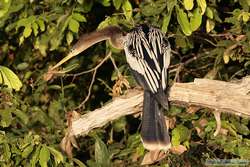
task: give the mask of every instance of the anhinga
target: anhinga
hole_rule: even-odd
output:
[[[137,82],[144,90],[143,112],[142,117],[141,137],[144,147],[149,150],[168,150],[171,146],[170,139],[163,112],[164,109],[168,110],[168,98],[165,90],[168,88],[168,69],[170,62],[171,50],[170,45],[166,37],[159,29],[144,25],[140,25],[125,34],[119,27],[112,26],[82,36],[78,42],[74,45],[69,54],[69,55],[62,60],[51,69],[54,69],[71,58],[98,42],[105,40],[110,40],[112,46],[120,49],[124,48],[127,62],[134,77]]]

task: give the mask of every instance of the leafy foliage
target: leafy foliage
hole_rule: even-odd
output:
[[[94,72],[81,75],[67,75],[58,77],[47,83],[41,78],[47,69],[62,58],[81,34],[111,25],[119,25],[128,31],[137,24],[146,23],[162,29],[169,37],[173,52],[170,70],[170,83],[174,81],[187,82],[191,81],[196,77],[203,77],[228,81],[242,78],[250,73],[250,48],[249,44],[250,38],[249,27],[250,15],[249,10],[250,4],[249,0],[231,0],[227,1],[203,0],[144,0],[47,0],[43,1],[25,0],[0,0],[0,79],[1,89],[0,96],[0,162],[1,166],[116,166],[138,166],[146,152],[140,142],[139,129],[140,120],[131,116],[122,118],[100,129],[95,130],[86,137],[79,138],[80,150],[74,150],[72,159],[68,158],[59,150],[59,144],[64,135],[66,112],[76,108],[89,93],[88,89]],[[159,163],[163,166],[183,166],[188,163],[192,166],[200,166],[209,158],[219,158],[223,159],[236,158],[248,159],[250,156],[249,119],[223,114],[222,121],[222,129],[218,136],[213,136],[216,127],[215,120],[212,115],[207,109],[191,114],[186,113],[184,108],[172,106],[167,115],[172,121],[170,129],[173,145],[177,148],[187,148],[185,152],[180,155],[171,153]],[[112,50],[112,58],[115,59],[116,66],[108,59],[98,68],[89,98],[84,105],[84,111],[92,110],[101,106],[111,98],[113,84],[117,90],[115,94],[121,93],[125,88],[121,86],[129,81],[131,87],[135,85],[127,67],[123,52],[114,49],[107,43],[101,43],[89,49],[69,62],[63,70],[76,73],[88,70],[93,68],[103,60],[106,53]]]

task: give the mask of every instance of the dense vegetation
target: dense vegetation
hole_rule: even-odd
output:
[[[42,1],[32,0],[0,0],[0,85],[0,157],[0,166],[88,166],[92,167],[101,166],[138,166],[146,153],[140,141],[139,132],[140,119],[132,116],[124,117],[101,128],[92,131],[88,136],[77,138],[80,150],[74,149],[73,158],[69,158],[60,151],[59,145],[65,134],[66,126],[66,113],[75,109],[87,98],[93,75],[94,80],[89,97],[79,110],[82,114],[102,106],[114,96],[124,92],[114,91],[121,87],[122,91],[127,89],[125,80],[129,81],[131,87],[136,85],[127,67],[123,51],[112,48],[108,42],[103,42],[90,48],[64,65],[64,71],[67,71],[67,75],[60,75],[47,82],[42,79],[48,68],[63,58],[68,52],[71,46],[78,39],[80,35],[110,25],[118,25],[127,31],[138,24],[146,23],[162,29],[169,37],[173,53],[170,70],[169,82],[189,82],[196,78],[208,78],[229,81],[242,78],[250,73],[250,25],[249,0],[143,0],[46,0]],[[207,108],[189,115],[184,108],[173,106],[166,115],[174,121],[171,129],[172,143],[175,147],[180,145],[188,149],[180,155],[170,152],[166,158],[156,164],[163,166],[200,166],[209,158],[229,159],[233,158],[250,159],[250,126],[249,119],[222,113],[222,132],[217,137],[213,136],[216,124],[212,113]],[[101,62],[99,69],[88,73],[79,75],[73,75],[93,68]],[[113,56],[102,63],[102,61],[111,50]]]

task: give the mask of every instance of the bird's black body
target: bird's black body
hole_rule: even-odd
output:
[[[168,41],[160,30],[146,25],[142,25],[135,28],[130,32],[126,36],[124,42],[124,48],[126,55],[127,61],[130,67],[132,73],[139,85],[143,87],[144,91],[144,98],[143,109],[142,124],[141,135],[144,147],[150,150],[162,149],[165,150],[169,149],[170,145],[170,140],[164,117],[163,110],[168,108],[168,100],[166,90],[168,87],[168,68],[170,61],[170,45]]]

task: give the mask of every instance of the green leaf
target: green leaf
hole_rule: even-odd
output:
[[[120,132],[124,130],[127,124],[125,117],[123,117],[119,119],[114,121],[112,125],[112,127],[113,127],[115,132]]]
[[[190,25],[187,15],[183,10],[184,9],[180,9],[179,7],[176,8],[177,12],[177,20],[181,27],[184,34],[188,36],[192,34],[191,28]]]
[[[110,158],[110,154],[105,144],[100,138],[96,136],[95,139],[96,137],[95,148],[95,159],[97,164],[102,167],[110,167],[111,165]]]
[[[70,64],[64,67],[62,70],[64,73],[67,73],[79,67],[79,64],[77,63],[72,63],[74,64]]]
[[[177,127],[173,129],[172,134],[172,144],[173,146],[177,146],[181,144],[181,142],[188,140],[190,136],[190,130],[186,127],[182,125],[178,125]]]
[[[130,2],[128,1],[130,0],[125,0],[122,5],[122,8],[125,16],[127,20],[130,20],[132,16],[132,6]]]
[[[4,16],[6,15],[4,14],[7,14],[11,5],[11,0],[6,0],[2,2],[0,2],[0,18]]]
[[[84,1],[85,0],[77,0],[78,3],[82,5]]]
[[[20,110],[16,109],[11,112],[17,116],[17,117],[21,119],[24,124],[27,124],[29,120],[29,118],[27,114]]]
[[[173,10],[173,9],[177,4],[177,0],[168,0],[167,8],[169,13],[171,10]]]
[[[24,41],[24,36],[21,36],[19,39],[19,45],[21,45]]]
[[[168,11],[167,15],[164,15],[163,19],[162,28],[161,28],[164,33],[165,31],[165,34],[168,30],[169,23],[172,15],[173,8],[174,8],[176,4],[176,0],[172,0],[168,1],[168,7],[167,5]]]
[[[244,66],[245,68],[249,68],[250,64],[250,61],[246,61],[248,62],[245,62]]]
[[[8,162],[10,160],[11,156],[11,152],[10,147],[8,143],[4,143],[3,146],[3,155],[4,159]]]
[[[243,12],[242,15],[242,19],[244,23],[248,22],[249,18],[249,13],[247,12]]]
[[[107,7],[111,5],[110,2],[110,0],[102,0],[98,1],[104,6]]]
[[[156,1],[142,1],[139,6],[140,6],[141,11],[143,15],[148,16],[153,16],[158,15],[162,13],[166,7],[168,3],[166,3],[166,0],[160,0]],[[176,4],[175,3],[174,1],[169,1],[169,3],[171,3],[169,7],[169,8],[173,7],[171,6]]]
[[[32,27],[34,35],[37,36],[38,32],[38,28],[39,28],[37,23],[35,21],[33,24],[32,22]]]
[[[179,113],[183,112],[183,108],[179,107],[173,105],[173,106],[170,107],[170,111],[168,112],[172,115],[170,116],[175,116],[181,114]],[[186,39],[182,38],[183,39],[185,40]]]
[[[22,151],[18,148],[19,147],[13,144],[11,146],[11,153],[19,156],[20,155],[22,155]],[[0,141],[0,143],[1,143],[1,142]]]
[[[171,11],[166,14],[168,15],[164,15],[163,20],[163,22],[161,30],[165,33],[168,31],[168,27],[171,17],[172,13],[172,9]]]
[[[74,19],[71,18],[69,21],[69,25],[68,23],[69,27],[69,28],[72,32],[77,33],[78,33],[79,27],[79,22]]]
[[[241,158],[248,159],[250,156],[250,146],[241,146],[234,148],[235,151],[234,152],[235,154],[240,156]]]
[[[72,84],[74,83],[64,86],[64,90],[69,89],[76,88],[77,87],[76,84]]]
[[[192,10],[194,5],[194,4],[193,0],[184,0],[184,2],[183,3],[186,10]]]
[[[66,36],[67,44],[70,45],[71,44],[73,40],[73,36],[72,32],[68,32]]]
[[[209,7],[207,7],[206,11],[206,15],[209,19],[213,19],[214,16],[213,13],[212,9]]]
[[[35,20],[36,22],[36,16],[29,16],[28,18],[24,18],[17,21],[17,24],[16,29],[19,29],[21,27],[25,27],[32,24]]]
[[[85,17],[79,13],[73,13],[72,18],[73,16],[73,19],[77,20],[79,22],[86,22],[87,21]]]
[[[226,128],[229,132],[231,135],[236,136],[237,136],[237,134],[236,129],[233,124],[232,124],[227,121],[222,121],[221,124],[222,128]]]
[[[247,125],[241,124],[243,123],[238,121],[238,120],[236,120],[232,122],[235,127],[238,133],[239,132],[241,134],[246,135],[246,136],[250,134],[250,131],[248,127],[247,126]]]
[[[206,29],[207,33],[208,33],[214,29],[215,25],[214,21],[209,19],[207,19],[206,24]]]
[[[16,68],[19,70],[22,70],[20,71],[27,69],[29,66],[29,64],[25,62],[18,64]]]
[[[37,22],[37,23],[39,26],[39,27],[42,32],[45,31],[45,25],[43,20],[42,19],[38,19]]]
[[[55,36],[58,35],[62,36],[61,38],[62,40],[63,34],[64,32],[69,25],[70,20],[72,20],[72,15],[68,17],[68,15],[66,14],[61,16],[60,16],[58,20],[59,28],[59,29],[54,28],[56,29],[54,29],[55,35]],[[74,20],[77,22],[79,21]],[[78,22],[77,24],[79,24]]]
[[[197,0],[197,3],[201,10],[201,14],[203,15],[205,13],[207,5],[206,2],[206,0]]]
[[[1,118],[0,126],[5,127],[9,127],[11,124],[13,117],[12,119],[12,114],[11,109],[3,109],[5,110],[0,110],[0,114]]]
[[[87,13],[88,12],[90,12],[93,6],[95,1],[89,0],[88,1],[84,0],[83,3],[83,5],[81,7],[82,10]]]
[[[183,36],[179,36],[181,35],[177,36],[176,35],[175,42],[178,47],[184,48],[188,48],[188,45],[185,37],[184,39]]]
[[[80,167],[88,167],[86,165],[79,160],[75,158],[71,159]]]
[[[119,8],[120,8],[123,1],[124,0],[113,0],[113,4],[117,11]]]
[[[226,51],[225,51],[223,55],[223,59],[225,64],[229,64],[228,63],[230,60],[230,55],[231,51],[230,53]]]
[[[39,163],[41,166],[42,167],[47,167],[47,163],[50,158],[50,153],[48,149],[45,145],[43,145],[40,151],[39,158]]]
[[[14,90],[19,91],[22,86],[22,83],[14,72],[12,72],[9,68],[2,66],[0,66],[0,84],[6,85],[9,87],[7,88],[16,89]]]
[[[65,35],[59,35],[60,32],[58,32],[58,34],[53,36],[50,40],[49,43],[50,41],[50,51],[52,51],[58,49],[61,43],[62,39],[64,36]]]
[[[54,156],[55,161],[57,165],[62,162],[64,162],[64,158],[62,154],[62,153],[51,147],[47,147],[52,155]]]
[[[237,147],[237,142],[238,144],[237,140],[231,140],[233,141],[229,141],[224,143],[225,142],[223,141],[224,144],[223,145],[222,147],[224,148],[224,152],[229,152],[233,153],[236,147]],[[219,137],[220,136],[215,137],[218,139]]]
[[[109,17],[109,16],[98,25],[98,29],[102,29],[108,26],[113,25],[117,25],[118,23],[118,21],[116,17]]]
[[[62,87],[59,85],[49,85],[48,88],[48,90],[62,90]]]
[[[190,19],[190,24],[192,32],[193,31],[197,30],[200,26],[202,22],[202,16],[199,9],[200,8],[196,8],[195,10],[194,8],[193,15]]]
[[[23,36],[26,38],[30,36],[32,32],[32,29],[30,24],[26,26],[25,27],[25,28],[23,32]]]
[[[6,138],[5,133],[4,131],[0,131],[0,144],[2,144],[6,142]]]
[[[22,153],[22,158],[27,158],[31,153],[33,151],[34,145],[31,144],[25,148]]]
[[[36,163],[38,162],[39,158],[40,151],[41,149],[41,145],[39,145],[35,150],[35,151],[32,155],[32,157],[30,161],[31,167],[36,167]]]
[[[238,0],[238,1],[240,5],[243,9],[244,11],[248,11],[249,9],[249,0]],[[239,8],[239,7],[238,6],[238,8]]]

